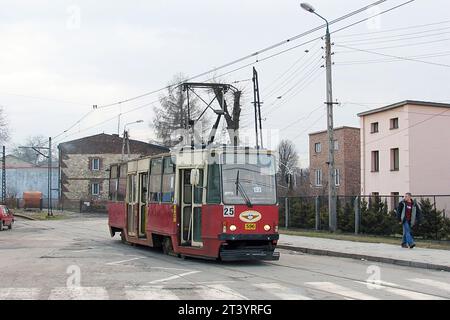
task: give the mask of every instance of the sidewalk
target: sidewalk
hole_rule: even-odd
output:
[[[327,239],[287,235],[281,234],[278,244],[279,248],[302,252],[308,254],[333,256],[378,262],[420,268],[445,271],[450,272],[450,250],[426,249],[418,247],[411,249],[406,249],[396,245],[377,243],[368,243]]]

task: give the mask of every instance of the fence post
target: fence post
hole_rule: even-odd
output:
[[[319,200],[319,196],[316,196],[315,199],[315,230],[320,230],[320,211],[319,209],[320,205]]]
[[[360,220],[360,198],[357,196],[355,199],[354,205],[355,223],[355,234],[357,235],[359,234]]]
[[[285,228],[287,229],[289,226],[289,198],[287,197],[285,197]]]

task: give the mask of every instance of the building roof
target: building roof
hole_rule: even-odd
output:
[[[369,115],[382,112],[393,109],[405,106],[406,105],[428,106],[429,107],[450,108],[450,104],[440,103],[431,102],[419,101],[411,100],[408,100],[400,102],[394,104],[379,108],[360,113],[357,115],[360,117]]]
[[[351,130],[360,130],[360,128],[347,126],[344,126],[340,127],[334,128],[334,131],[342,130],[346,129]],[[311,135],[315,135],[320,134],[327,133],[327,130],[321,130],[323,131],[314,132],[309,134],[311,137]]]
[[[97,135],[90,136],[75,140],[59,144],[58,148],[63,152],[69,154],[122,154],[122,149],[123,139],[116,134],[110,135],[102,133]],[[170,150],[163,146],[130,139],[129,142],[131,154],[149,155],[159,153],[167,152]]]

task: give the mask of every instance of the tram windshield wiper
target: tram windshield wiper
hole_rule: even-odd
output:
[[[242,197],[243,197],[248,207],[252,207],[253,206],[251,201],[242,185],[240,181],[240,171],[238,170],[235,184],[236,186],[236,195],[238,195],[240,190],[240,193]]]

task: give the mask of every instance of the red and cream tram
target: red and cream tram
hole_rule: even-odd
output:
[[[278,210],[276,188],[276,168],[274,155],[269,151],[244,148],[223,148],[194,150],[189,148],[168,154],[137,159],[111,166],[110,171],[110,200],[108,205],[110,236],[120,233],[124,242],[154,247],[161,247],[165,253],[180,256],[189,256],[226,261],[247,260],[279,260],[279,253],[274,250],[279,239],[278,228]]]

